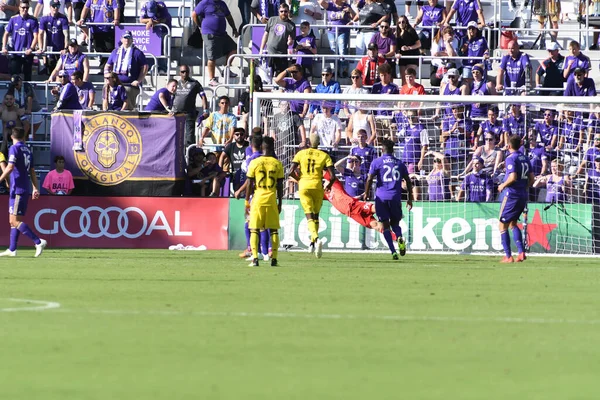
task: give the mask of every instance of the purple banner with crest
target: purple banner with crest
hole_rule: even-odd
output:
[[[184,151],[184,132],[185,116],[181,115],[170,117],[164,114],[84,111],[81,122],[82,128],[82,151],[74,150],[74,120],[72,112],[61,112],[52,114],[51,129],[51,158],[60,155],[65,156],[66,166],[76,181],[86,181],[86,194],[131,195],[133,191],[140,195],[172,195],[173,186],[156,185],[158,181],[165,182],[183,182],[185,178]],[[131,187],[134,182],[139,182],[135,189]]]
[[[137,47],[144,53],[150,53],[156,55],[163,55],[162,38],[158,35],[160,26],[148,31],[145,26],[123,24],[115,26],[115,48],[118,48],[122,36],[125,31],[131,31],[133,38],[133,44]]]

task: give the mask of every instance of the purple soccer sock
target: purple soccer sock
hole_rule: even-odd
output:
[[[248,224],[248,222],[245,222],[244,228],[245,232],[247,245],[247,249],[251,247],[250,244],[250,230]]]
[[[513,237],[513,241],[514,240],[519,253],[523,253],[524,252],[523,239],[521,230],[516,226],[512,228]]]
[[[503,231],[500,233],[501,239],[501,243],[503,247],[506,257],[511,257],[512,255],[510,241],[510,236],[508,231],[506,230],[507,231]]]
[[[260,231],[261,254],[268,254],[269,241],[270,237],[270,231],[268,230]]]
[[[20,231],[16,228],[11,228],[10,233],[10,241],[9,250],[14,252],[17,248],[18,240],[20,233]]]
[[[396,252],[392,235],[391,231],[388,229],[384,229],[383,234],[385,239],[392,254],[393,254]]]
[[[39,242],[41,242],[39,238],[29,227],[26,223],[22,222],[21,222],[18,227],[17,229],[26,236],[30,238],[36,245],[41,243]]]
[[[391,227],[393,231],[396,235],[397,239],[398,238],[402,237],[402,230],[400,226],[401,225],[392,225]]]

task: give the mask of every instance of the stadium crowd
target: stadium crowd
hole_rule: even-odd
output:
[[[266,61],[260,65],[262,79],[255,77],[254,88],[259,91],[278,90],[303,93],[408,94],[425,96],[422,104],[389,104],[385,108],[365,102],[276,102],[264,108],[263,124],[255,130],[278,139],[291,133],[291,143],[299,150],[308,147],[311,132],[319,135],[321,146],[329,152],[349,192],[361,197],[370,163],[379,153],[382,139],[391,139],[396,145],[396,154],[408,165],[415,200],[448,201],[495,201],[498,185],[502,180],[509,136],[517,134],[523,138],[523,151],[530,157],[536,180],[530,199],[537,200],[540,188],[547,187],[545,201],[586,201],[573,189],[582,179],[589,186],[600,184],[592,179],[600,150],[600,108],[587,110],[526,107],[518,96],[536,93],[541,95],[596,96],[595,83],[589,76],[592,65],[578,42],[571,40],[565,53],[558,41],[558,30],[550,31],[550,41],[543,44],[549,55],[534,72],[532,62],[517,40],[510,41],[496,68],[484,30],[489,28],[478,0],[458,0],[441,4],[434,0],[418,6],[412,15],[407,1],[404,15],[399,15],[393,0],[346,1],[342,0],[253,0],[249,6],[240,7],[243,24],[236,28],[228,6],[220,0],[201,0],[192,15],[206,47],[209,87],[221,85],[214,73],[219,59],[234,54],[243,26],[254,18],[266,28],[258,46]],[[133,44],[132,32],[125,30],[115,48],[115,27],[123,21],[124,1],[92,0],[81,2],[52,1],[38,4],[31,16],[29,1],[14,2],[5,11],[8,22],[4,30],[2,53],[9,58],[7,76],[11,81],[0,108],[4,130],[22,126],[28,136],[34,134],[41,121],[35,114],[43,109],[30,82],[35,58],[39,59],[55,97],[54,110],[71,109],[133,110],[153,60]],[[252,135],[247,116],[250,110],[247,90],[237,98],[219,95],[212,113],[203,86],[191,76],[189,65],[178,65],[179,79],[171,79],[150,98],[145,111],[186,114],[185,147],[199,145],[190,152],[188,173],[192,193],[207,196],[231,195],[244,181],[243,164]],[[506,110],[483,103],[426,106],[429,93],[447,96],[503,94],[514,98]],[[164,38],[172,18],[164,2],[151,0],[142,5],[138,19],[149,29],[159,29]],[[97,52],[106,53],[99,68],[105,79],[98,97],[90,78],[89,54],[81,48],[91,44]],[[320,69],[314,59],[323,50],[318,44],[327,37],[329,51],[341,57]],[[419,70],[419,57],[430,56],[430,71]],[[81,27],[80,38],[69,38],[69,23]],[[558,7],[549,17],[555,29],[562,16]],[[159,59],[156,69],[164,75],[167,59]],[[294,185],[289,183],[287,196],[293,196]],[[323,23],[330,28],[318,29],[311,26]],[[428,77],[428,88],[417,82]]]

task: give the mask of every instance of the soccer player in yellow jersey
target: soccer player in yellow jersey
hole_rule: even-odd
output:
[[[323,243],[318,237],[319,219],[319,215],[323,200],[324,190],[322,181],[323,177],[323,172],[326,168],[332,178],[327,187],[328,191],[336,180],[333,162],[328,154],[318,149],[320,142],[319,136],[315,133],[310,136],[310,148],[298,152],[293,159],[290,169],[290,176],[299,182],[299,189],[300,201],[308,222],[308,227],[311,237],[310,252],[315,254],[317,258],[321,258]]]
[[[274,157],[274,138],[264,136],[262,146],[263,155],[251,161],[247,171],[248,187],[246,194],[246,205],[248,205],[252,195],[252,203],[250,209],[249,225],[250,233],[250,243],[252,255],[252,262],[249,266],[258,267],[259,232],[267,229],[271,231],[272,251],[271,266],[278,266],[277,260],[279,244],[278,230],[280,226],[279,217],[282,205],[284,172],[282,163]]]

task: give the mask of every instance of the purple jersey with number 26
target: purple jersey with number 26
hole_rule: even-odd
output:
[[[372,162],[370,167],[369,174],[377,176],[376,193],[376,197],[382,200],[401,200],[402,190],[402,178],[409,175],[406,165],[400,160],[389,154],[385,154]]]

